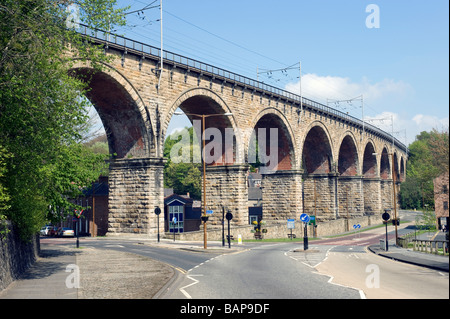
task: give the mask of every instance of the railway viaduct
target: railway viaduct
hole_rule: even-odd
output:
[[[348,214],[355,216],[381,214],[385,208],[393,208],[394,187],[398,190],[405,177],[407,154],[405,146],[386,132],[339,111],[307,99],[291,93],[209,65],[165,51],[161,75],[160,49],[122,37],[82,28],[82,32],[93,42],[103,46],[105,53],[115,58],[103,71],[96,71],[87,63],[76,63],[72,70],[73,76],[89,75],[91,79],[88,97],[96,108],[106,130],[111,154],[115,154],[110,163],[109,220],[108,235],[135,234],[155,236],[158,227],[154,207],[163,207],[164,196],[163,169],[165,161],[163,155],[164,140],[170,120],[178,108],[189,114],[215,115],[205,119],[206,128],[217,128],[224,140],[230,128],[234,132],[233,143],[224,143],[223,152],[233,156],[217,156],[207,167],[206,197],[208,209],[221,212],[223,206],[232,212],[234,225],[248,225],[248,199],[247,178],[252,136],[266,132],[266,154],[277,155],[278,160],[267,169],[262,180],[262,200],[264,219],[269,223],[285,222],[286,218],[298,218],[302,212],[314,213],[319,222],[343,218]],[[214,216],[208,221],[209,227],[219,227],[219,218]],[[200,119],[193,115],[187,115],[191,121]],[[163,229],[163,221],[160,217],[159,229]],[[269,151],[273,139],[275,148]]]

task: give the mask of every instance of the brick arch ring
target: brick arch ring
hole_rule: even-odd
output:
[[[249,129],[245,131],[245,156],[248,156],[248,150],[251,136],[255,127],[260,119],[267,115],[273,115],[280,119],[284,126],[289,136],[292,149],[293,158],[292,163],[292,168],[295,169],[299,168],[300,163],[299,160],[298,151],[296,146],[297,144],[294,132],[288,120],[284,114],[278,109],[273,107],[267,107],[258,113],[253,120]]]
[[[141,114],[142,122],[145,127],[145,131],[148,142],[147,145],[148,145],[147,150],[150,155],[150,149],[154,147],[154,134],[155,130],[153,126],[155,122],[151,117],[150,113],[143,99],[136,88],[134,86],[127,78],[127,77],[114,67],[112,65],[102,62],[103,68],[97,72],[102,72],[108,75],[122,86],[129,95],[131,99],[136,103],[137,111]],[[86,69],[95,70],[90,61],[84,61],[80,59],[74,59],[75,63],[70,69],[69,72],[73,70],[85,68]]]
[[[366,147],[370,144],[372,145],[373,151],[372,157],[373,156],[374,156],[377,167],[379,168],[378,164],[379,166],[377,155],[373,155],[378,153],[377,150],[378,149],[377,146],[378,146],[373,139],[371,137],[361,143],[361,147],[359,156],[360,160],[360,170],[362,173],[362,169],[364,164],[364,159]]]
[[[331,158],[332,162],[334,162],[336,157],[335,152],[335,147],[329,131],[327,127],[320,121],[319,120],[315,120],[307,126],[305,130],[301,140],[299,140],[298,149],[299,147],[299,154],[302,155],[303,153],[304,145],[309,132],[315,127],[320,127],[324,132],[327,138],[331,152]]]
[[[337,154],[337,161],[339,161],[341,153],[340,153],[342,145],[343,144],[345,139],[348,137],[350,138],[355,148],[356,152],[356,161],[357,159],[356,166],[357,174],[361,174],[362,161],[361,156],[363,156],[364,150],[361,151],[362,143],[358,143],[355,134],[351,130],[347,129],[343,133],[339,135],[338,139],[338,143],[336,143],[334,153]]]

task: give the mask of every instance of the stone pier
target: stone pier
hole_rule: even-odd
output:
[[[248,195],[247,178],[249,167],[248,165],[225,165],[223,166],[208,166],[206,170],[206,202],[207,210],[213,210],[213,215],[210,215],[208,221],[208,227],[217,228],[221,227],[222,211],[222,206],[225,210],[225,214],[229,211],[233,214],[232,225],[243,225],[248,224]],[[203,187],[202,189],[202,199],[203,197]],[[203,205],[202,210],[203,213]]]
[[[338,197],[339,217],[347,218],[347,217],[364,216],[364,198],[362,182],[362,177],[358,176],[340,176],[338,179],[338,189],[337,191]]]
[[[298,219],[303,212],[302,205],[302,170],[278,170],[280,171],[270,172],[262,175],[262,203],[264,215],[263,219],[270,223],[285,223],[287,219]]]
[[[363,178],[364,206],[364,211],[366,215],[375,215],[383,213],[382,201],[381,194],[381,178]]]
[[[126,159],[114,160],[110,162],[109,193],[109,202],[108,235],[135,234],[154,236],[157,232],[157,218],[154,212],[154,207],[159,206],[162,210],[164,206],[164,195],[163,176],[164,160],[159,158],[142,158],[138,159]],[[164,229],[164,220],[160,217],[160,229]]]
[[[315,215],[318,222],[332,220],[336,219],[337,215],[337,202],[336,198],[337,186],[336,184],[337,180],[337,174],[331,173],[329,174],[311,174],[306,176],[304,180],[304,206],[305,204],[304,212],[310,215]]]

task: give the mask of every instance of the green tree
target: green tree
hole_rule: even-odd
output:
[[[448,171],[449,149],[449,140],[448,129],[441,132],[434,129],[430,132],[422,132],[417,136],[415,141],[409,145],[410,154],[406,172],[407,174],[406,180],[401,187],[400,194],[401,204],[402,208],[413,208],[420,209],[424,206],[434,207],[434,200],[433,179],[442,173]]]
[[[197,199],[201,198],[201,163],[196,163],[200,157],[200,147],[198,143],[192,127],[184,129],[189,138],[187,139],[182,139],[182,135],[178,133],[174,133],[166,139],[164,149],[164,157],[168,159],[164,169],[164,183],[165,187],[173,188],[176,194],[183,194],[190,193],[191,198]],[[175,145],[180,146],[178,154],[173,154],[172,149]],[[183,154],[182,150],[189,150],[189,155],[182,159]],[[171,155],[177,158],[176,159],[172,158]]]
[[[100,156],[89,151],[79,143],[83,134],[80,129],[88,118],[88,104],[86,99],[80,98],[86,92],[88,85],[87,81],[71,77],[69,71],[74,62],[74,57],[84,60],[89,60],[97,69],[101,69],[102,63],[108,61],[108,57],[103,54],[102,48],[93,46],[74,30],[67,27],[68,15],[66,8],[74,2],[80,9],[80,21],[89,25],[106,29],[114,24],[124,24],[124,9],[115,9],[115,0],[81,0],[77,1],[59,0],[1,0],[0,5],[0,138],[1,144],[0,155],[0,214],[4,215],[16,225],[25,239],[38,230],[55,210],[71,213],[73,206],[68,199],[77,194],[82,187],[90,185],[104,168],[104,155]]]

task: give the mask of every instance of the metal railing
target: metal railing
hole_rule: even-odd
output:
[[[362,129],[363,125],[362,120],[335,109],[328,106],[293,93],[238,74],[218,67],[168,51],[164,51],[164,62],[178,66],[184,67],[191,71],[197,72],[204,75],[208,75],[217,79],[222,79],[242,86],[250,90],[259,91],[263,94],[275,98],[282,99],[282,98],[300,108],[300,99],[301,97],[303,107],[311,109],[316,112],[327,114],[358,126]],[[106,48],[113,47],[128,53],[133,53],[155,59],[160,59],[161,55],[161,49],[156,47],[137,41],[115,34],[89,27],[81,24],[77,32],[92,39],[97,43],[104,44]],[[371,124],[364,122],[364,127],[365,131],[371,131],[390,141],[394,140],[392,135]],[[406,146],[394,137],[395,145],[406,152]]]

